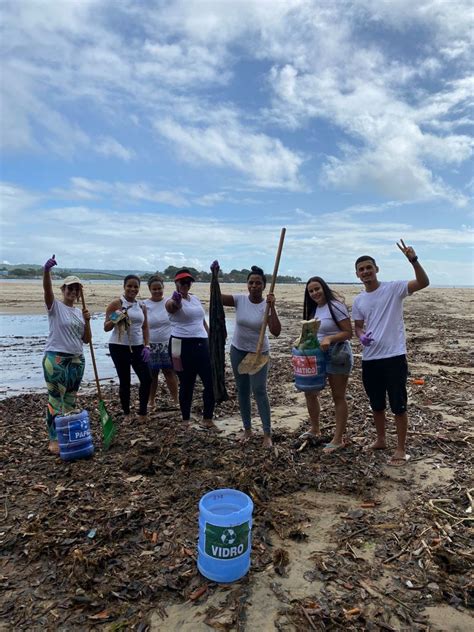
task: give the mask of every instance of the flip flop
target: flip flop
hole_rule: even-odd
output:
[[[392,457],[388,463],[387,462],[387,466],[392,467],[402,467],[406,465],[409,461],[411,457],[408,453],[403,457]]]
[[[335,444],[331,442],[325,445],[322,452],[328,455],[338,451],[346,448],[346,446],[343,442],[343,444]]]

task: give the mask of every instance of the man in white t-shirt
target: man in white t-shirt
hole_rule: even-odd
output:
[[[429,280],[413,248],[401,240],[397,245],[413,266],[416,279],[409,281],[381,282],[376,278],[379,269],[371,256],[363,255],[355,261],[356,274],[366,289],[355,298],[352,309],[356,335],[363,346],[362,363],[362,379],[373,413],[377,436],[373,449],[386,449],[386,395],[395,418],[397,433],[397,447],[389,463],[398,467],[406,463],[409,457],[406,453],[406,440],[408,423],[406,382],[408,373],[403,315],[403,301],[405,297],[428,286]]]

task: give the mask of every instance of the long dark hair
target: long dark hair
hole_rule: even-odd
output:
[[[313,282],[318,282],[321,286],[327,304],[333,320],[339,329],[341,329],[339,323],[335,317],[334,310],[331,302],[334,301],[344,302],[344,298],[339,294],[330,288],[326,282],[319,276],[309,278],[306,284],[304,296],[303,317],[305,321],[314,318],[317,307],[317,305],[309,295],[308,288],[309,284]]]
[[[249,280],[250,276],[254,275],[258,275],[262,278],[264,289],[266,285],[266,277],[263,271],[260,267],[254,265],[254,266],[251,267],[251,271],[249,273],[247,277],[247,281]]]

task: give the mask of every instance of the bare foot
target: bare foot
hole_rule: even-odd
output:
[[[272,440],[270,435],[264,435],[263,442],[263,447],[266,448],[272,448],[273,446]]]
[[[379,439],[378,439],[369,447],[374,450],[382,450],[387,449],[387,445],[385,440]]]
[[[148,420],[148,416],[147,414],[143,415],[138,414],[137,417],[137,422],[140,423],[146,423]]]
[[[204,419],[199,423],[205,428],[210,429],[218,432],[222,432],[221,431],[212,420],[208,419]]]
[[[60,453],[58,441],[56,440],[50,440],[48,447],[49,452],[50,452],[53,454],[58,454]]]
[[[252,430],[250,429],[243,429],[239,434],[237,439],[240,443],[244,444],[248,442],[251,439],[252,435]]]

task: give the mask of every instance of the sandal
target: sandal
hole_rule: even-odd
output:
[[[345,443],[337,444],[330,442],[325,445],[322,452],[328,455],[338,451],[346,448],[346,444]]]

